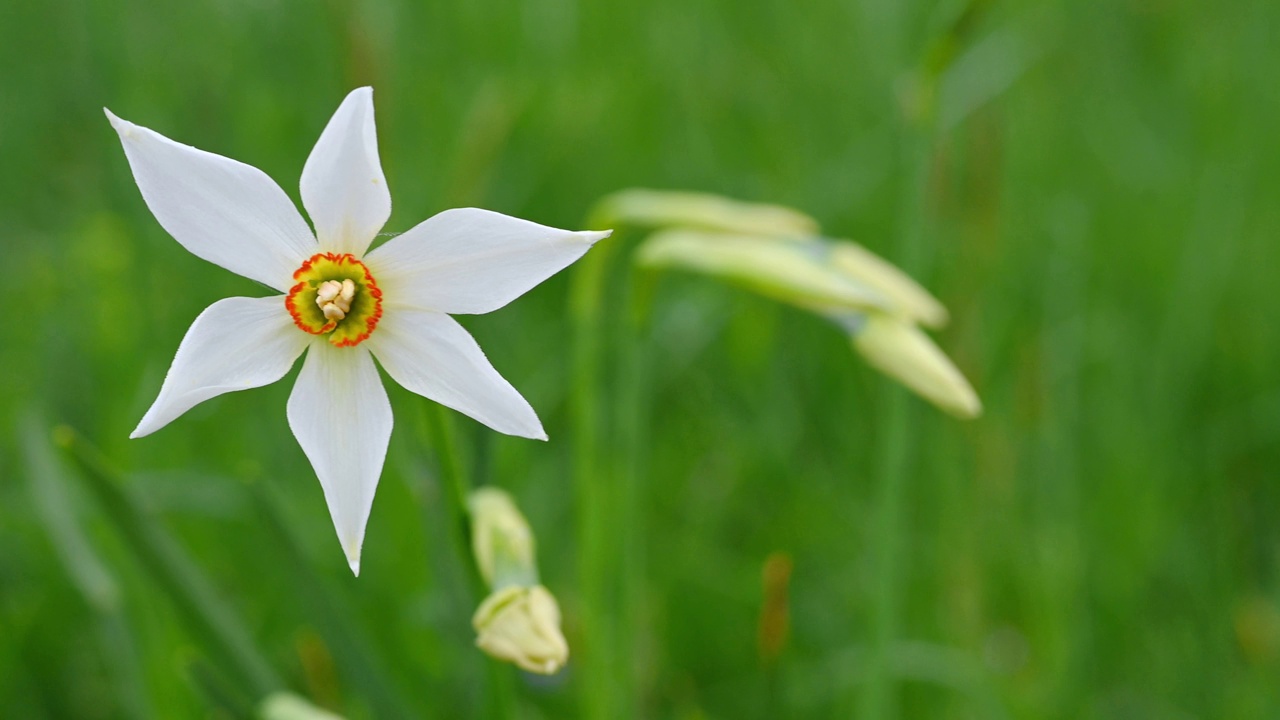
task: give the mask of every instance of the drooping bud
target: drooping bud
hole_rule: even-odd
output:
[[[652,228],[679,228],[774,237],[807,237],[817,233],[818,225],[812,218],[794,209],[778,205],[749,203],[707,193],[629,189],[612,194],[601,201],[593,215],[603,226],[628,225]]]
[[[949,318],[947,310],[937,299],[906,273],[891,263],[856,243],[849,241],[830,242],[830,263],[835,270],[881,293],[888,301],[890,312],[910,321],[917,322],[927,327],[936,328],[945,325]]]
[[[543,674],[554,674],[568,661],[569,649],[560,628],[560,612],[554,597],[541,584],[530,587],[510,586],[492,593],[477,609],[472,622],[477,634],[477,646],[496,659],[512,662],[526,671]]]
[[[552,594],[539,583],[536,565],[534,537],[528,523],[508,493],[495,488],[480,488],[472,493],[468,500],[472,531],[472,548],[480,574],[492,592],[481,604],[473,617],[473,625],[477,633],[477,646],[496,659],[512,662],[528,672],[551,674],[559,670],[567,660],[569,650],[560,628],[560,610]]]
[[[899,318],[881,313],[871,313],[854,324],[853,345],[870,365],[901,382],[915,392],[941,409],[963,419],[970,419],[979,416],[982,410],[981,402],[969,383],[944,353],[916,326]]]
[[[652,234],[636,251],[636,262],[643,267],[692,270],[734,282],[767,296],[813,310],[888,310],[887,299],[879,292],[836,271],[825,261],[826,249],[821,242],[809,240],[788,240],[687,230],[670,230]]]
[[[945,307],[904,271],[854,242],[822,239],[816,221],[790,208],[744,203],[708,194],[631,189],[609,196],[597,207],[596,218],[603,224],[628,224],[657,228],[635,251],[635,263],[641,267],[680,269],[706,274],[830,318],[851,334],[855,348],[876,368],[899,381],[945,411],[964,419],[979,416],[982,404],[966,379],[916,324],[940,328],[950,319]]]

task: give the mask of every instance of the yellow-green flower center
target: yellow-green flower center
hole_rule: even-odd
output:
[[[320,253],[307,260],[294,274],[295,283],[286,298],[286,306],[296,325],[305,332],[317,335],[328,335],[329,342],[338,347],[352,347],[367,339],[377,326],[382,314],[381,302],[382,294],[368,268],[351,254]]]

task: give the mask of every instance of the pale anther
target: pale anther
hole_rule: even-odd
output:
[[[342,320],[350,310],[351,303],[354,298],[356,287],[354,282],[349,279],[345,279],[340,282],[336,280],[326,281],[318,286],[316,302],[324,314],[327,320],[334,321]]]
[[[330,280],[323,283],[317,288],[317,303],[322,305],[331,301],[341,293],[342,286],[339,282]]]

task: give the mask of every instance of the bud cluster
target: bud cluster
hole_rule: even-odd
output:
[[[628,189],[603,200],[599,208],[600,222],[641,227],[655,230],[636,251],[636,261],[642,268],[687,270],[715,277],[810,311],[831,320],[849,334],[854,349],[872,365],[943,410],[963,419],[980,415],[982,403],[966,379],[920,327],[941,328],[950,319],[945,307],[905,272],[857,243],[820,237],[817,223],[797,211],[776,205],[756,205],[705,194]]]
[[[528,523],[509,494],[499,489],[486,487],[473,492],[468,501],[472,531],[472,548],[477,566],[491,593],[476,610],[472,622],[477,634],[477,646],[495,658],[513,663],[526,671],[543,674],[554,674],[568,661],[569,649],[561,630],[561,616],[555,597],[539,582],[535,559],[534,538]]]

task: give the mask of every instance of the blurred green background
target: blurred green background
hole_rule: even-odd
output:
[[[1268,1],[1092,0],[1047,3],[733,0],[380,2],[8,0],[0,8],[0,285],[7,331],[0,343],[0,714],[7,718],[235,718],[238,682],[48,438],[57,422],[77,427],[123,474],[287,688],[350,717],[863,718],[869,686],[889,687],[888,718],[1274,718],[1280,716],[1280,334],[1275,274],[1280,265],[1280,6]],[[149,215],[101,106],[171,137],[263,168],[295,199],[302,162],[347,90],[374,85],[382,160],[395,204],[386,232],[401,232],[441,209],[469,204],[576,229],[598,197],[628,186],[703,190],[794,206],[905,267],[952,309],[953,323],[935,337],[983,396],[986,415],[967,424],[942,415],[858,362],[841,333],[820,319],[693,275],[656,277],[644,331],[621,340],[625,300],[607,303],[599,384],[575,377],[570,269],[494,315],[463,319],[499,369],[538,409],[552,442],[505,438],[457,415],[456,446],[473,480],[512,490],[537,532],[543,580],[560,599],[574,659],[554,678],[526,676],[475,651],[469,617],[478,601],[440,477],[433,405],[394,387],[396,427],[365,544],[361,578],[350,577],[313,472],[285,425],[286,381],[205,403],[152,437],[129,441],[191,319],[217,298],[266,292],[185,252]],[[774,552],[790,559],[790,639],[776,651],[758,645],[764,563]],[[900,537],[882,538],[875,520],[891,444],[903,462]],[[897,618],[888,650],[872,654],[875,596],[890,582]],[[589,508],[574,478],[586,456],[608,502]],[[634,233],[618,232],[609,276],[625,287]],[[601,410],[595,447],[579,447],[582,408]],[[876,558],[893,542],[893,574]]]

